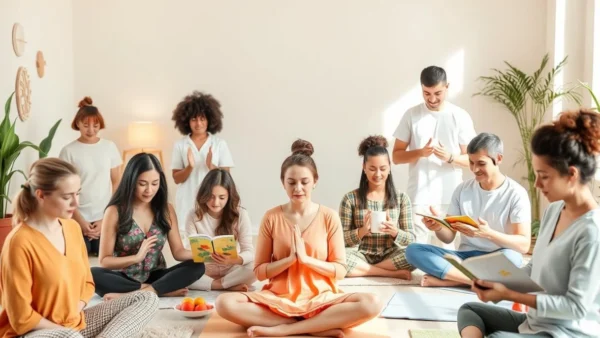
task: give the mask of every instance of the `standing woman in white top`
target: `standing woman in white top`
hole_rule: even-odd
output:
[[[429,206],[434,205],[439,206],[443,214],[451,203],[451,198],[454,191],[464,178],[462,168],[467,168],[469,164],[467,152],[467,146],[475,134],[472,119],[466,111],[446,100],[447,91],[449,86],[445,70],[436,66],[431,66],[424,69],[421,73],[420,79],[424,102],[407,110],[394,133],[395,141],[393,152],[393,164],[409,164],[409,175],[407,193],[411,201],[414,213],[430,213]],[[428,242],[429,230],[423,225],[421,216],[414,216],[413,221],[417,243],[424,243]]]
[[[198,192],[194,209],[188,213],[186,223],[186,231],[188,236],[195,234],[202,234],[211,236],[228,235],[234,235],[238,246],[238,257],[234,259],[216,254],[211,255],[214,262],[205,262],[206,273],[198,280],[188,288],[211,291],[216,290],[248,291],[251,284],[257,280],[253,270],[254,252],[252,241],[250,219],[245,209],[240,206],[240,198],[233,180],[228,171],[221,169],[213,169],[205,177]]]
[[[104,119],[98,108],[92,105],[93,100],[86,96],[79,103],[79,109],[74,118],[71,125],[72,129],[80,132],[80,137],[64,147],[59,154],[59,158],[74,165],[77,169],[81,178],[81,190],[78,207],[72,218],[77,221],[81,227],[89,254],[97,255],[99,250],[99,241],[104,210],[120,181],[120,166],[122,162],[117,146],[111,141],[98,137],[99,131],[105,128]]]
[[[223,115],[220,109],[221,104],[211,95],[195,91],[190,95],[186,96],[177,106],[173,112],[172,119],[175,123],[175,127],[184,137],[175,143],[172,155],[172,172],[175,183],[178,184],[176,196],[176,211],[181,232],[184,233],[186,216],[194,207],[194,203],[200,184],[208,172],[216,167],[226,170],[234,166],[233,160],[226,142],[214,135],[222,130],[223,122]]]

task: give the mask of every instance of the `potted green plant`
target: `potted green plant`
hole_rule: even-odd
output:
[[[11,215],[7,213],[8,203],[12,202],[8,196],[12,177],[16,174],[21,175],[27,180],[25,173],[20,169],[13,168],[15,162],[25,148],[32,148],[38,151],[39,158],[46,157],[51,147],[53,138],[58,127],[62,119],[59,119],[50,130],[46,138],[44,138],[38,146],[28,141],[20,141],[19,136],[15,133],[16,117],[11,123],[10,114],[11,104],[14,93],[9,96],[5,106],[5,113],[4,118],[0,124],[0,247],[1,249],[6,237],[12,228],[12,222]]]
[[[532,210],[532,245],[530,250],[533,250],[539,229],[540,215],[540,202],[539,193],[535,187],[535,174],[532,164],[532,156],[530,148],[530,141],[535,129],[544,122],[545,114],[555,101],[561,99],[581,103],[581,96],[576,90],[576,86],[554,90],[554,77],[562,71],[567,61],[567,56],[556,66],[544,73],[549,61],[549,57],[547,53],[543,58],[540,67],[531,74],[525,72],[505,61],[508,68],[504,70],[492,69],[494,75],[478,77],[484,83],[481,91],[475,94],[490,98],[505,107],[508,112],[515,118],[521,139],[522,144],[521,157],[517,163],[526,162],[527,176],[523,179],[527,181]]]

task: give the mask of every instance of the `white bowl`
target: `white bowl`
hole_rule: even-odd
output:
[[[185,317],[190,318],[200,318],[205,316],[213,312],[215,310],[214,306],[213,308],[201,311],[183,311],[177,308],[180,305],[177,305],[173,307],[174,310]]]

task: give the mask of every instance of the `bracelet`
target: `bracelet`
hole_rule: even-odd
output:
[[[447,163],[451,164],[454,160],[454,155],[452,154],[450,154],[450,158],[448,159]]]

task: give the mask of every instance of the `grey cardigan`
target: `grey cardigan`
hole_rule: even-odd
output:
[[[519,333],[535,333],[546,332],[556,338],[587,337],[598,337],[600,333],[600,209],[591,210],[577,219],[565,230],[550,242],[565,202],[560,201],[551,204],[546,210],[541,222],[540,231],[530,263],[524,268],[537,283],[546,291],[537,295],[537,309],[529,309],[526,321],[519,326]]]

